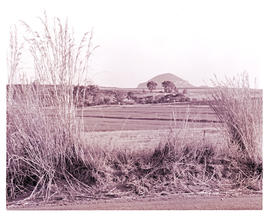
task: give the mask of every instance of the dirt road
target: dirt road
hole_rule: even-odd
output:
[[[54,204],[43,206],[38,206],[14,208],[10,208],[8,209],[45,210],[202,210],[258,210],[262,209],[262,195],[244,195],[236,197],[207,196],[190,196],[184,197],[176,196],[153,198],[146,198],[134,200],[132,199],[115,199],[99,201],[82,201],[70,204]]]

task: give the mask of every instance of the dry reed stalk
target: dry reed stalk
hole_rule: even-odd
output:
[[[251,171],[261,170],[262,168],[262,94],[259,90],[251,89],[249,85],[248,74],[243,74],[237,79],[228,79],[224,82],[215,81],[216,87],[209,105],[215,112],[218,117],[224,124],[225,129],[230,140],[229,146],[233,152],[232,155],[238,159],[239,163],[243,162],[249,165]]]
[[[7,200],[13,199],[21,195],[30,197],[29,199],[40,197],[47,199],[55,192],[58,187],[58,179],[63,179],[74,189],[73,183],[79,182],[79,177],[72,176],[69,170],[72,169],[72,164],[77,162],[84,163],[84,153],[80,144],[81,124],[75,116],[74,95],[73,90],[75,82],[79,83],[87,72],[89,59],[94,48],[92,46],[92,34],[86,33],[83,37],[78,46],[76,46],[75,40],[67,22],[64,24],[56,17],[52,26],[49,23],[45,12],[44,19],[40,18],[43,27],[43,31],[37,32],[24,22],[27,34],[25,40],[33,60],[36,82],[28,83],[25,80],[20,82],[25,84],[15,85],[16,79],[22,71],[19,67],[21,63],[21,55],[23,50],[19,46],[17,40],[17,32],[11,32],[10,40],[9,73],[9,83],[7,87]]]

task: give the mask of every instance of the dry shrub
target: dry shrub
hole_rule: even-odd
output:
[[[224,180],[229,180],[232,185],[234,183],[232,179],[234,173],[227,173],[230,162],[228,153],[216,145],[206,144],[200,145],[192,143],[182,144],[169,142],[161,144],[153,150],[146,152],[141,151],[134,152],[131,150],[115,149],[108,152],[101,148],[95,148],[96,155],[93,163],[95,170],[96,186],[95,195],[115,197],[119,197],[131,194],[143,195],[152,194],[166,194],[178,192],[181,193],[217,192],[224,188],[222,184]]]
[[[214,111],[218,117],[223,122],[222,131],[225,127],[225,130],[229,139],[229,147],[231,151],[231,155],[235,158],[239,165],[247,176],[252,176],[255,174],[259,175],[262,174],[262,93],[260,90],[250,89],[248,75],[244,73],[239,78],[227,79],[226,82],[221,82],[215,81],[216,88],[210,102],[210,106]]]

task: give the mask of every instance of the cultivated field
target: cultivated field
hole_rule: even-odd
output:
[[[129,130],[159,130],[164,129],[189,127],[193,128],[204,127],[212,127],[218,125],[220,121],[214,112],[208,105],[194,105],[185,103],[187,104],[151,104],[143,105],[101,106],[88,107],[77,112],[77,117],[83,117],[85,127],[85,131],[106,131]]]
[[[221,124],[214,112],[209,106],[205,105],[179,104],[149,104],[145,105],[129,105],[99,106],[89,107],[78,111],[77,116],[83,117],[84,131],[84,139],[85,143],[110,149],[128,149],[133,151],[138,150],[153,150],[161,143],[165,143],[170,137],[175,138],[176,136],[184,138],[185,142],[189,143],[206,140],[214,144],[220,145],[224,143],[222,134],[218,128]]]

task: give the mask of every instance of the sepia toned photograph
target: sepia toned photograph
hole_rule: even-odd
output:
[[[25,1],[16,1],[17,6],[14,12],[7,15],[5,34],[7,73],[5,84],[6,118],[6,139],[5,178],[5,204],[7,212],[22,210],[263,210],[263,98],[261,58],[259,41],[263,32],[262,23],[265,10],[262,4],[246,1],[77,1],[33,1],[33,6],[27,6]]]

